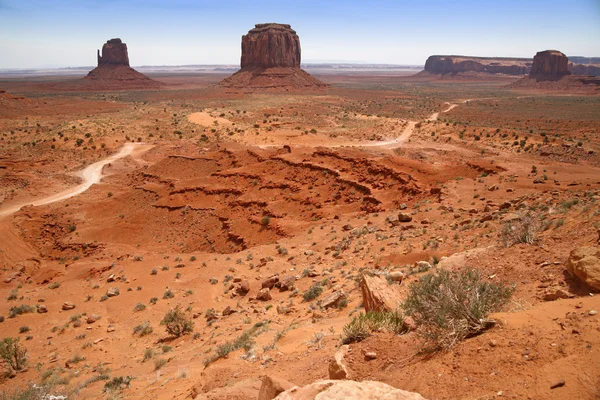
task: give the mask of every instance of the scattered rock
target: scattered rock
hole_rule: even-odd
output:
[[[37,312],[40,313],[47,313],[48,311],[48,309],[46,305],[42,304],[38,304],[37,306],[36,304]],[[64,303],[63,306],[64,308]]]
[[[337,290],[332,293],[323,299],[321,301],[320,306],[326,309],[332,307],[340,307],[343,303],[343,302],[347,301],[347,296],[343,290]]]
[[[250,290],[249,282],[246,280],[242,280],[236,288],[236,293],[243,296],[243,295],[247,294]]]
[[[277,275],[273,275],[262,282],[261,287],[264,288],[273,289],[274,285],[279,282],[279,278]]]
[[[403,210],[407,209],[407,205],[406,203],[402,203],[399,205],[399,209],[402,210]]]
[[[343,232],[344,231],[351,231],[353,228],[353,226],[349,224],[347,224],[342,227]]]
[[[402,299],[400,293],[398,285],[389,285],[386,279],[376,276],[370,276],[366,274],[363,274],[360,285],[363,301],[363,305],[366,312],[371,311],[396,311],[401,303]]]
[[[262,382],[258,396],[258,400],[271,400],[277,397],[281,393],[295,386],[295,385],[285,380],[267,375],[262,377]]]
[[[600,290],[600,248],[596,247],[580,247],[570,252],[570,254],[566,266],[568,271],[573,275],[577,277],[593,289]]]
[[[282,292],[286,291],[290,291],[294,289],[295,285],[296,277],[294,276],[286,276],[279,282],[278,283],[279,290]]]
[[[404,213],[399,213],[398,216],[398,220],[401,222],[410,222],[412,221],[412,217],[410,214]]]
[[[393,271],[388,274],[388,275],[391,281],[401,283],[404,277],[404,274],[400,271]]]
[[[228,306],[222,311],[222,315],[225,316],[227,316],[232,314],[236,312],[236,311],[232,309],[230,308],[232,307]]]
[[[370,361],[368,360],[373,360],[377,358],[377,356],[375,352],[370,351],[365,353],[365,360]]]
[[[62,310],[66,310],[65,311],[74,309],[76,307],[74,303],[69,301],[65,301],[62,306]]]
[[[111,287],[107,289],[106,295],[109,297],[114,297],[119,295],[120,293],[119,289],[117,288]]]
[[[565,386],[566,383],[564,379],[561,379],[550,386],[550,389],[553,389]]]
[[[544,302],[545,301],[554,301],[560,299],[564,299],[576,297],[562,289],[557,289],[555,290],[551,290],[545,293],[543,297]]]
[[[370,381],[364,381],[358,382],[351,380],[321,380],[302,387],[295,387],[285,391],[276,397],[277,400],[340,400],[338,399],[351,400],[426,400],[420,394],[397,389],[382,382]]]
[[[89,324],[92,324],[96,322],[99,318],[100,317],[95,314],[92,314],[88,316],[86,321],[88,325]]]
[[[349,345],[342,345],[336,352],[333,357],[330,361],[328,370],[329,372],[329,379],[333,380],[337,380],[352,379],[351,373],[349,368],[345,360],[345,357],[348,353],[350,349]]]
[[[259,300],[264,301],[268,301],[272,299],[272,297],[270,293],[270,289],[268,288],[262,288],[257,294],[256,299]]]

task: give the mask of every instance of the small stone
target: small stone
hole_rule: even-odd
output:
[[[596,310],[589,310],[588,313],[588,315],[593,316],[598,314],[598,311]]]
[[[496,347],[497,345],[497,341],[493,339],[492,338],[489,342],[490,347]]]
[[[38,313],[47,313],[48,311],[48,310],[47,306],[42,304],[38,304],[36,308]]]
[[[62,306],[62,310],[66,310],[65,311],[74,309],[76,307],[75,304],[69,301],[65,301]]]
[[[565,386],[566,383],[564,379],[562,379],[551,385],[550,389],[553,389],[558,388],[564,386]]]
[[[402,272],[398,271],[393,271],[388,274],[388,275],[391,281],[401,283],[404,277],[404,275]]]
[[[407,204],[405,203],[403,203],[399,205],[399,209],[402,210],[403,210],[407,209]]]
[[[227,316],[232,314],[236,312],[236,311],[232,309],[230,308],[232,307],[228,306],[222,311],[222,315],[225,316]]]
[[[107,332],[113,332],[115,331],[115,327],[113,325],[109,325],[107,328]]]
[[[348,224],[347,224],[342,227],[343,231],[349,231],[353,229],[352,225]]]
[[[107,289],[106,295],[109,297],[114,297],[119,295],[120,293],[119,289],[117,288],[111,287]]]
[[[401,222],[408,222],[412,221],[412,217],[410,214],[404,213],[399,213],[398,216],[398,220]]]
[[[372,352],[366,352],[365,355],[365,359],[368,360],[373,360],[377,358],[377,357],[376,353],[371,351]]]

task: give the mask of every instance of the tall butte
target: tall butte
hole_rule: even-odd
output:
[[[224,87],[240,89],[246,88],[253,89],[280,89],[284,90],[297,89],[323,88],[328,86],[312,76],[300,68],[301,52],[299,37],[289,24],[266,23],[257,25],[246,34],[242,36],[242,46],[241,69],[232,76],[221,81],[219,85]]]
[[[162,84],[149,78],[130,67],[127,45],[118,38],[107,40],[102,48],[102,52],[97,51],[97,56],[98,66],[90,72],[84,79],[91,83],[99,85],[103,87],[115,85],[116,88],[146,88],[157,87]]]
[[[551,80],[554,79],[559,79],[570,74],[569,69],[569,61],[567,56],[560,51],[552,50],[545,50],[537,53],[534,57],[532,67],[530,73],[530,78],[545,79]]]

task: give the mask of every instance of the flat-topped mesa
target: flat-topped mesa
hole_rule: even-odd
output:
[[[103,46],[102,49],[102,56],[99,49],[97,53],[98,66],[105,65],[117,65],[130,66],[129,61],[127,46],[121,39],[117,38],[108,40]]]
[[[257,25],[242,37],[241,69],[231,76],[221,81],[218,86],[234,89],[253,90],[297,90],[323,88],[327,86],[300,68],[301,54],[299,37],[289,24],[267,23]]]
[[[424,71],[433,74],[454,74],[470,72],[494,74],[519,75],[523,75],[528,74],[532,64],[532,59],[522,58],[484,57],[463,56],[453,55],[432,55],[426,61]]]
[[[552,50],[547,50],[536,53],[530,73],[530,77],[538,77],[559,78],[570,74],[569,69],[569,61],[567,56],[560,51]]]
[[[247,34],[242,36],[242,45],[241,68],[254,67],[266,68],[283,67],[300,67],[301,53],[299,37],[289,24],[266,23],[264,24],[256,24],[254,29],[251,29]]]

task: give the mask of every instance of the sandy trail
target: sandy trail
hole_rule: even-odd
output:
[[[297,144],[297,146],[304,147],[323,147],[330,148],[353,147],[364,147],[362,148],[377,147],[391,149],[399,147],[408,140],[414,131],[418,121],[408,121],[407,125],[399,136],[396,138],[384,141],[366,142],[350,142],[334,144],[323,144],[321,143],[313,145],[307,144]],[[447,113],[459,105],[472,100],[471,98],[457,103],[448,103],[448,108],[440,112],[435,112],[425,119],[428,121],[435,121],[441,113]],[[258,147],[263,149],[267,148],[280,147],[282,144],[270,144],[268,145],[259,145]]]
[[[48,204],[64,200],[78,195],[84,192],[93,185],[100,182],[103,176],[102,171],[104,166],[121,158],[131,155],[134,157],[150,149],[153,145],[138,143],[125,143],[119,152],[109,157],[88,166],[75,174],[82,178],[83,182],[77,186],[70,188],[58,193],[45,198],[33,201],[16,204],[0,210],[0,218],[11,215],[18,211],[24,206],[30,205],[37,206]]]

